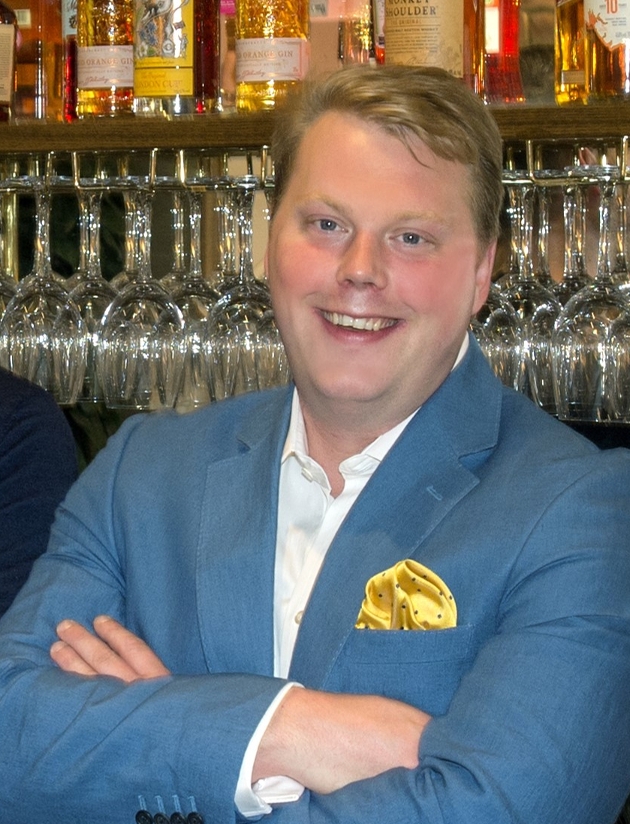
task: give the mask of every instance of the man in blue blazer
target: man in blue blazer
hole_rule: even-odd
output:
[[[493,120],[461,83],[433,70],[357,68],[341,72],[305,93],[280,123],[275,142],[277,195],[265,264],[277,317],[296,385],[215,404],[192,415],[161,414],[130,419],[81,477],[59,510],[48,550],[0,627],[0,821],[109,822],[181,820],[196,813],[218,824],[265,816],[282,824],[396,822],[602,824],[614,821],[630,789],[630,573],[630,457],[624,450],[603,453],[497,381],[466,327],[485,299],[491,276],[501,198],[501,146]],[[364,628],[362,603],[383,595],[401,608],[387,629]],[[422,614],[403,630],[398,622],[405,609]],[[390,575],[403,560],[411,576]],[[440,629],[445,612],[458,617]]]

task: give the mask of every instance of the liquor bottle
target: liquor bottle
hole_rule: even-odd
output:
[[[19,39],[16,57],[16,84],[14,106],[14,116],[19,119],[24,118],[40,118],[44,117],[43,104],[43,58],[41,38],[39,3],[35,0],[19,0],[14,9],[17,19],[19,34]]]
[[[309,60],[309,0],[236,0],[236,111],[252,111],[272,109],[285,98],[290,88],[303,80],[307,73]]]
[[[77,22],[77,0],[62,0],[63,74],[63,88],[62,93],[63,119],[68,122],[75,120],[77,116],[77,44],[76,40]]]
[[[587,87],[584,16],[584,0],[556,0],[555,20],[554,71],[555,99],[558,104],[587,104]]]
[[[175,116],[213,111],[217,104],[219,79],[219,5],[217,0],[158,0],[154,2],[135,0],[134,63],[134,110],[137,114]]]
[[[350,65],[358,63],[376,63],[375,57],[372,3],[368,0],[346,0],[343,13],[339,21],[339,55],[342,65]]]
[[[133,0],[78,0],[77,11],[77,116],[81,118],[97,116],[114,116],[133,114],[133,25],[134,5]]]
[[[457,77],[462,78],[473,91],[481,96],[484,88],[484,40],[485,20],[483,0],[385,0],[385,64],[420,65],[441,67]]]
[[[220,73],[220,94],[219,110],[224,111],[233,110],[235,106],[235,93],[236,87],[235,66],[236,62],[235,49],[235,30],[236,24],[235,15],[236,11],[234,0],[220,0]]]
[[[61,120],[63,107],[63,65],[62,12],[61,0],[40,0],[40,28],[42,44],[43,71],[42,82],[43,110],[43,118],[51,120]]]
[[[485,0],[485,98],[488,103],[519,103],[525,101],[520,70],[519,30],[520,0]]]
[[[627,3],[616,0],[585,0],[584,16],[585,20],[587,85],[589,100],[618,99],[630,99],[630,10]]]
[[[385,0],[372,0],[371,6],[372,16],[372,25],[374,54],[376,63],[380,65],[385,63]]]
[[[14,12],[0,0],[0,122],[11,120],[15,86],[15,62],[17,31],[17,19]]]
[[[61,119],[61,105],[63,63],[61,37],[61,11],[60,0],[18,0],[19,5],[14,8],[19,28],[18,45],[16,60],[16,88],[14,112],[16,118]]]

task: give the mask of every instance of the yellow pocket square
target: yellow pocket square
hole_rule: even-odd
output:
[[[457,625],[457,610],[454,598],[445,583],[430,569],[411,559],[407,559],[399,562],[393,567],[371,578],[366,585],[365,596],[355,627],[359,629],[405,629],[418,630],[450,628]]]

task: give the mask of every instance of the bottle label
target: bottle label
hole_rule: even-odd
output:
[[[15,28],[13,24],[0,24],[0,104],[11,104],[14,80],[14,59],[15,37]]]
[[[385,0],[385,62],[389,64],[418,65],[441,67],[457,77],[464,77],[464,4],[460,2],[455,3],[450,0]]]
[[[128,46],[100,46],[78,47],[77,52],[77,84],[80,89],[108,89],[112,87],[133,88],[133,46]]]
[[[603,43],[611,50],[621,46],[625,46],[630,34],[630,0],[589,0],[588,4],[585,4],[585,22],[587,28],[593,29]]]
[[[193,60],[195,35],[194,28],[194,0],[183,0],[176,2],[165,0],[149,3],[144,0],[135,0],[134,63],[134,93],[136,97],[151,97],[164,98],[177,95],[192,96],[194,92]]]
[[[64,39],[71,36],[76,36],[77,26],[77,0],[62,0],[62,35]]]
[[[30,8],[20,9],[14,9],[19,29],[23,30],[32,28],[32,14]]]
[[[240,83],[265,82],[270,80],[287,81],[303,80],[308,70],[308,42],[301,38],[246,38],[236,40],[236,81]]]

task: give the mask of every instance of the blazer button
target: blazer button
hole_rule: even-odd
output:
[[[186,819],[187,824],[204,824],[204,820],[202,816],[197,812],[191,812]]]
[[[135,816],[135,820],[136,824],[153,824],[153,818],[149,812],[145,810],[139,810]]]
[[[186,824],[186,820],[183,815],[179,812],[174,812],[170,818],[170,824]]]
[[[153,820],[153,824],[169,824],[169,818],[164,814],[159,812],[154,815]]]

